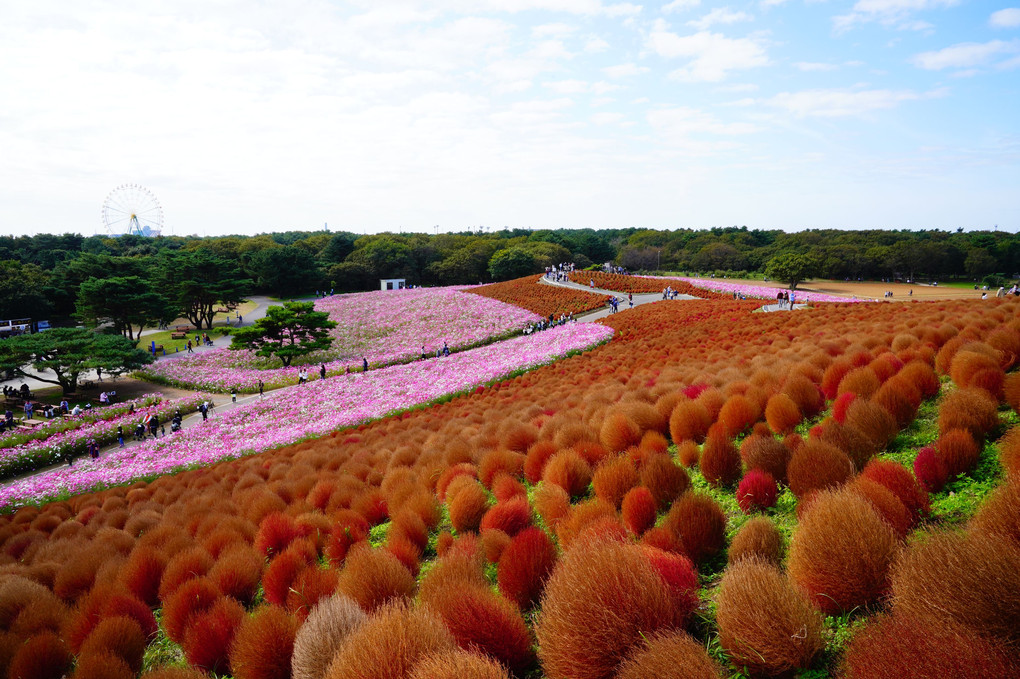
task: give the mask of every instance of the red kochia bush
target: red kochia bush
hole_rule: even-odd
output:
[[[739,479],[742,471],[740,455],[731,440],[724,436],[718,436],[708,435],[699,462],[699,466],[705,479],[712,485],[731,485]]]
[[[674,600],[675,613],[682,618],[685,622],[697,607],[699,602],[698,595],[699,584],[697,571],[692,563],[686,556],[649,546],[645,546],[645,555],[649,562],[668,587]]]
[[[293,518],[285,514],[275,512],[266,516],[260,524],[254,540],[255,547],[266,556],[271,558],[285,550],[292,541],[299,536],[299,530]]]
[[[189,663],[204,670],[220,673],[229,673],[229,650],[237,629],[245,615],[245,609],[235,600],[228,597],[221,597],[211,606],[193,617],[185,633],[182,645],[186,657]]]
[[[536,631],[543,670],[549,679],[604,679],[612,675],[625,656],[641,639],[658,630],[676,628],[683,624],[674,608],[674,599],[668,587],[649,562],[642,548],[633,544],[588,539],[577,542],[563,557],[547,583]]]
[[[696,565],[720,551],[725,543],[726,516],[717,503],[710,497],[699,493],[688,492],[673,505],[663,525],[671,532],[679,538],[685,553]]]
[[[776,676],[809,666],[813,659],[825,647],[823,618],[776,567],[752,559],[741,561],[728,567],[724,574],[716,601],[720,641],[736,666],[748,668],[753,674]]]
[[[516,496],[527,496],[527,490],[523,484],[516,478],[507,474],[503,473],[498,475],[493,479],[492,490],[493,494],[496,498],[497,502],[501,502]]]
[[[846,373],[839,383],[837,389],[837,395],[843,395],[847,393],[854,393],[861,399],[865,400],[870,398],[878,389],[882,384],[872,369],[866,366],[856,368]]]
[[[1020,426],[1015,426],[1006,433],[998,442],[1000,464],[1008,478],[1016,480],[1020,480]]]
[[[761,511],[775,505],[778,490],[775,481],[769,473],[756,469],[752,469],[744,476],[737,488],[736,495],[738,504],[744,513],[750,513],[756,511]]]
[[[137,673],[132,670],[123,659],[110,651],[103,650],[91,653],[87,655],[80,655],[77,660],[73,677],[77,679],[134,679]]]
[[[683,632],[661,632],[643,640],[642,645],[634,649],[619,667],[614,679],[647,679],[651,677],[666,679],[720,679],[722,675],[721,670],[708,654],[702,644]]]
[[[173,594],[180,585],[189,580],[206,574],[213,564],[213,560],[204,548],[198,547],[176,553],[171,557],[162,573],[159,588],[159,598],[165,602],[169,596]]]
[[[952,677],[956,679],[980,679],[1017,676],[1020,670],[1010,648],[957,625],[942,623],[937,624],[901,615],[878,615],[853,636],[843,656],[840,675],[850,679],[871,679],[875,677]]]
[[[265,598],[269,603],[280,606],[285,605],[287,595],[293,583],[301,571],[308,567],[308,561],[298,552],[294,550],[287,550],[273,559],[265,570],[262,582]]]
[[[505,668],[500,663],[481,655],[461,650],[436,653],[429,656],[414,666],[413,672],[409,675],[409,679],[511,679]]]
[[[838,388],[841,381],[854,367],[847,357],[839,357],[831,363],[825,371],[820,387],[826,399],[835,399],[838,393]]]
[[[930,493],[936,493],[942,490],[949,478],[949,471],[938,450],[934,444],[920,448],[913,463],[914,474],[920,484]]]
[[[836,615],[878,601],[888,590],[890,568],[900,546],[893,530],[879,515],[868,501],[850,489],[836,492],[826,491],[819,493],[793,534],[788,561],[788,571],[791,578],[825,613]]]
[[[548,461],[558,450],[556,446],[553,442],[545,440],[540,440],[531,445],[527,451],[523,467],[524,474],[529,483],[536,484],[541,480],[543,471],[545,466]]]
[[[98,624],[82,645],[81,654],[85,656],[97,654],[102,651],[108,651],[120,658],[136,673],[142,669],[142,661],[146,643],[144,634],[136,621],[126,617],[118,616],[105,619]]]
[[[989,494],[985,499],[973,520],[974,529],[993,534],[999,534],[1012,540],[1016,546],[1020,548],[1020,480],[1007,480]]]
[[[230,649],[229,662],[234,677],[238,679],[289,679],[291,675],[291,659],[297,628],[297,621],[282,609],[275,606],[262,606],[249,616],[243,619],[237,629]]]
[[[129,591],[150,607],[155,606],[159,601],[159,586],[163,571],[166,566],[166,560],[161,553],[150,547],[137,546],[128,556],[119,573],[119,578]]]
[[[702,441],[711,423],[711,415],[701,401],[680,401],[674,408],[669,421],[670,435],[674,443],[679,444],[686,440],[698,442]]]
[[[619,452],[639,443],[641,439],[642,431],[631,419],[622,413],[616,412],[611,414],[603,421],[600,431],[600,440],[609,452]]]
[[[71,667],[73,657],[64,642],[53,632],[46,631],[32,637],[17,649],[10,661],[8,676],[13,678],[36,679],[59,679],[67,674]]]
[[[751,558],[777,566],[781,564],[784,552],[784,542],[781,534],[773,521],[763,515],[749,519],[734,536],[728,549],[728,563],[733,564],[743,559]]]
[[[758,418],[760,414],[759,408],[745,396],[741,394],[737,394],[730,397],[721,408],[717,421],[722,424],[724,433],[727,438],[732,438],[750,427]]]
[[[630,490],[623,499],[621,515],[624,523],[630,531],[636,535],[640,535],[653,525],[656,519],[656,503],[650,491],[641,485]]]
[[[351,550],[344,567],[340,574],[336,590],[337,594],[345,594],[354,600],[367,612],[371,612],[390,600],[413,596],[416,586],[415,579],[399,560],[387,551],[372,548],[363,542]]]
[[[592,483],[596,496],[614,507],[619,508],[625,494],[638,483],[639,479],[638,473],[630,459],[625,455],[619,455],[613,458],[606,459],[596,468],[592,477]]]
[[[500,557],[497,569],[497,579],[500,591],[510,600],[514,602],[522,609],[530,609],[539,599],[546,581],[556,562],[556,548],[547,534],[539,528],[531,527],[522,531],[511,540]]]
[[[779,434],[791,433],[797,425],[803,420],[803,415],[797,403],[788,395],[783,392],[770,397],[765,408],[765,415],[766,421],[773,432]]]
[[[440,619],[425,607],[410,608],[408,604],[403,602],[387,605],[351,632],[337,653],[322,679],[390,679],[410,676],[412,669],[420,662],[432,654],[449,651],[456,648],[455,641]]]
[[[544,468],[542,482],[559,486],[565,490],[570,497],[579,497],[585,493],[592,477],[591,467],[578,453],[572,450],[564,450],[551,457]]]
[[[955,623],[978,635],[996,637],[1015,647],[1020,640],[1020,583],[1015,575],[1020,572],[1020,548],[1004,537],[979,531],[966,533],[933,531],[913,541],[897,564],[892,577],[893,612],[939,627]]]
[[[836,447],[815,439],[809,439],[794,452],[787,467],[787,476],[790,489],[798,499],[805,497],[809,492],[837,487],[847,481],[853,474],[853,465],[846,453]]]
[[[492,507],[483,517],[479,526],[480,530],[484,531],[493,529],[500,530],[512,537],[532,524],[531,510],[526,497],[514,497]]]
[[[223,594],[232,597],[245,605],[250,604],[255,596],[262,575],[264,560],[260,552],[245,544],[237,544],[227,548],[221,553],[215,564],[208,574],[209,579],[216,585]]]
[[[489,506],[489,498],[480,484],[472,480],[459,489],[452,497],[447,496],[447,504],[452,525],[459,532],[476,531]]]
[[[748,470],[759,469],[768,473],[778,482],[786,482],[787,476],[787,468],[792,454],[790,449],[782,442],[770,436],[754,434],[744,439],[740,449],[740,454]]]
[[[969,430],[977,440],[982,441],[985,435],[998,425],[997,402],[986,391],[974,388],[959,388],[944,396],[939,405],[939,431],[945,432],[951,429],[960,428]]]
[[[825,405],[825,397],[819,387],[806,376],[800,373],[794,373],[787,378],[783,385],[782,393],[788,396],[797,406],[805,417],[812,418],[822,411]]]
[[[542,483],[534,490],[534,502],[535,510],[547,526],[554,527],[570,513],[570,498],[564,489],[557,485]]]
[[[203,577],[186,582],[166,602],[163,608],[162,624],[167,636],[172,640],[179,643],[183,638],[185,630],[192,616],[209,608],[221,595],[214,585],[208,579]]]
[[[980,455],[980,446],[969,431],[962,429],[951,429],[942,434],[937,443],[939,455],[946,467],[949,477],[953,477],[968,473],[977,466]]]
[[[881,517],[889,524],[900,539],[904,539],[913,525],[910,514],[899,498],[884,486],[867,478],[859,476],[846,486],[869,501]]]
[[[440,616],[460,647],[466,650],[475,650],[498,660],[518,676],[522,675],[535,663],[531,639],[524,621],[516,607],[504,598],[493,593],[488,587],[466,585],[455,589],[446,588],[435,593],[427,602],[430,609]]]
[[[297,617],[298,621],[304,621],[311,609],[323,598],[330,596],[336,588],[338,577],[336,570],[320,568],[314,564],[300,572],[292,584],[287,594],[285,604],[288,611]]]
[[[686,471],[674,463],[667,454],[651,454],[646,459],[641,471],[641,481],[651,494],[658,509],[663,510],[690,488],[690,479]]]
[[[891,460],[881,460],[875,459],[868,463],[860,475],[868,478],[886,487],[896,495],[911,514],[912,525],[916,525],[930,510],[930,504],[928,495],[905,467]]]

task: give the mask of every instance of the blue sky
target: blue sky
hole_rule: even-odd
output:
[[[103,1],[7,3],[0,29],[0,234],[101,230],[100,209],[106,193],[122,183],[142,183],[159,196],[168,229],[178,234],[249,233],[328,226],[357,232],[570,227],[702,228],[734,225],[795,231],[806,228],[1020,229],[1020,5],[960,0],[767,0],[720,3],[692,0],[646,3],[599,0],[377,0],[373,2]]]

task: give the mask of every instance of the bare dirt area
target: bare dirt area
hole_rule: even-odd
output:
[[[121,402],[140,397],[145,394],[159,393],[168,398],[177,398],[191,395],[195,392],[127,377],[121,377],[116,379],[104,378],[103,382],[94,381],[89,388],[80,385],[77,394],[97,401],[100,393],[104,391],[115,391],[114,403]],[[42,389],[37,388],[33,391],[39,399],[48,402],[58,403],[62,397],[59,387],[49,387]]]
[[[904,302],[914,300],[948,300],[971,299],[980,300],[982,293],[987,291],[989,298],[994,297],[996,290],[981,291],[968,288],[934,286],[923,284],[889,283],[867,281],[861,282],[825,280],[813,280],[798,285],[797,291],[821,293],[841,296],[851,299],[866,299],[882,301]],[[727,279],[732,282],[779,288],[786,288],[782,284],[771,282],[767,283],[751,280]],[[892,291],[892,297],[885,297],[886,291]]]

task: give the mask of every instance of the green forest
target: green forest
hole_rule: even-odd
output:
[[[362,235],[345,232],[282,232],[249,236],[199,237],[82,236],[77,234],[0,237],[0,318],[109,319],[128,337],[138,320],[116,311],[120,306],[152,321],[187,316],[199,325],[215,304],[234,302],[253,292],[288,298],[321,290],[343,292],[375,289],[380,278],[404,278],[412,285],[474,284],[521,277],[567,261],[581,269],[609,262],[633,272],[677,272],[696,275],[762,276],[794,261],[807,278],[972,281],[995,286],[1016,280],[1020,266],[1020,235],[985,231],[807,230],[798,233],[731,227],[706,230],[591,229],[534,231],[521,229],[428,235],[422,233]]]

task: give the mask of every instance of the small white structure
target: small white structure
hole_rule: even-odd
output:
[[[380,279],[381,286],[380,290],[391,290],[404,289],[406,286],[406,279]]]

